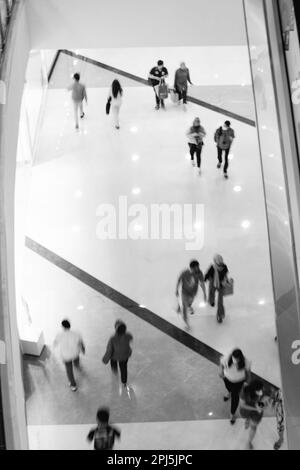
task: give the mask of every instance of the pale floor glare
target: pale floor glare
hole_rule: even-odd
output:
[[[277,344],[273,341],[276,334],[264,199],[256,129],[236,121],[231,121],[238,137],[232,149],[234,157],[230,165],[228,181],[224,180],[221,172],[216,169],[216,150],[213,140],[213,133],[226,117],[189,103],[187,113],[167,101],[167,112],[154,110],[154,96],[150,87],[125,88],[124,103],[120,113],[121,129],[116,131],[104,111],[107,94],[106,89],[90,89],[86,118],[80,123],[81,131],[75,132],[71,106],[63,107],[69,98],[67,92],[60,90],[49,91],[44,122],[40,137],[40,144],[32,174],[27,231],[27,235],[109,285],[178,326],[183,327],[182,321],[174,311],[176,278],[193,257],[200,260],[201,268],[205,270],[216,251],[221,253],[235,281],[235,295],[225,300],[227,317],[223,325],[216,324],[215,310],[207,306],[197,311],[191,319],[191,334],[224,354],[238,345],[251,360],[254,372],[280,386],[280,379]],[[186,251],[183,241],[100,241],[96,235],[97,222],[96,211],[101,202],[117,204],[119,195],[127,195],[129,203],[202,203],[205,207],[205,242],[201,251]],[[199,116],[208,134],[205,142],[201,178],[185,157],[188,151],[185,133],[195,116]],[[241,227],[243,220],[249,220],[252,224],[246,230]],[[134,187],[140,188],[140,194],[134,196],[131,192]],[[132,155],[140,155],[139,161],[132,161]],[[233,190],[238,185],[243,189],[238,193]],[[260,299],[265,299],[265,305],[259,305]],[[138,128],[136,133],[130,131],[132,127]],[[80,199],[74,195],[82,193]]]

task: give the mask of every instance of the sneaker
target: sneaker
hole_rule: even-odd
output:
[[[226,173],[224,173],[224,178],[227,179],[228,179],[228,174]]]
[[[157,110],[159,110],[160,106],[158,105],[156,105],[155,108]]]
[[[84,111],[80,116],[81,120],[85,115]]]
[[[190,314],[193,315],[194,313],[194,309],[192,308],[190,308]]]
[[[166,110],[165,109],[165,104],[163,102],[161,105],[162,109]]]
[[[232,415],[230,421],[231,424],[234,425],[236,421],[236,416],[234,415]]]
[[[218,163],[217,166],[218,169],[222,168],[221,167],[221,163]]]
[[[120,129],[120,126],[115,126],[116,129]]]
[[[79,125],[77,125],[79,124],[75,125],[75,129],[78,130],[79,129]]]
[[[74,386],[70,385],[71,390],[74,392],[78,391],[77,390],[77,386]]]
[[[223,321],[224,320],[220,317],[217,317],[217,321],[218,323],[222,323]]]
[[[223,397],[224,402],[228,401],[230,398],[230,393],[229,393]]]

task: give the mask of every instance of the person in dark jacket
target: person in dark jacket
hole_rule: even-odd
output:
[[[120,440],[121,432],[117,428],[110,425],[109,420],[110,413],[108,408],[100,408],[97,413],[97,427],[91,429],[86,439],[90,442],[94,441],[94,450],[112,450],[114,446],[114,442],[116,437]]]
[[[164,63],[162,60],[158,60],[157,65],[150,70],[148,77],[149,81],[153,88],[155,95],[156,102],[156,106],[155,109],[159,110],[160,106],[164,109],[165,109],[165,107],[164,100],[160,98],[159,93],[159,87],[162,83],[168,76],[168,71],[166,67],[164,67]]]
[[[127,388],[127,367],[128,361],[132,353],[132,350],[129,343],[133,340],[133,336],[128,332],[125,323],[118,319],[115,325],[115,334],[110,338],[108,342],[106,351],[104,356],[102,360],[105,365],[110,361],[113,373],[117,374],[118,366],[119,365],[121,376],[121,381],[124,387]]]
[[[228,278],[228,268],[224,263],[221,255],[218,254],[214,256],[213,263],[209,268],[206,273],[204,278],[205,282],[209,281],[209,302],[211,306],[215,306],[215,295],[217,291],[218,293],[217,316],[217,321],[221,324],[225,316],[225,312],[223,300],[224,299],[223,286],[224,281]]]
[[[229,163],[228,159],[231,146],[235,137],[235,133],[231,126],[230,121],[225,121],[224,125],[218,128],[215,133],[214,139],[217,145],[217,153],[218,161],[217,168],[221,168],[222,162],[222,158],[223,150],[225,153],[225,162],[223,172],[224,170],[224,177],[228,179],[228,174],[227,174]]]
[[[202,125],[200,120],[197,116],[193,122],[192,126],[187,130],[188,143],[190,151],[191,159],[193,167],[194,165],[194,158],[195,152],[197,159],[197,164],[199,175],[201,174],[201,157],[202,149],[204,144],[203,140],[206,135],[206,131]]]
[[[180,103],[182,99],[184,105],[186,105],[187,101],[187,99],[188,81],[192,86],[192,82],[191,82],[189,70],[186,66],[184,62],[180,63],[180,68],[176,70],[175,74],[174,83],[174,88],[176,92],[179,96],[179,100],[178,103]],[[184,109],[186,109],[185,106]]]

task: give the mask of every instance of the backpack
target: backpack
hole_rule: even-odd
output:
[[[114,444],[115,437],[115,433],[113,428],[109,426],[105,427],[103,427],[99,428],[99,426],[95,432],[94,439],[94,446],[95,450],[105,450],[112,449]]]

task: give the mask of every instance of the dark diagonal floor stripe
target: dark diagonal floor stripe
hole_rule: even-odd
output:
[[[122,307],[167,335],[205,358],[214,364],[219,365],[222,354],[191,335],[146,308],[141,307],[139,304],[76,266],[28,237],[26,237],[26,247],[50,262],[72,276],[112,301]],[[254,378],[262,380],[267,388],[273,388],[277,389],[277,387],[262,378],[258,377],[256,374],[252,374]]]
[[[54,64],[51,69],[51,73],[50,78],[52,75],[58,58],[61,53],[65,54],[88,63],[104,69],[114,73],[125,77],[147,86],[151,86],[147,80],[122,70],[87,57],[73,52],[68,50],[59,50]],[[231,118],[253,127],[257,127],[255,121],[219,107],[215,105],[206,102],[194,97],[188,96],[187,99],[188,101],[203,107]]]

